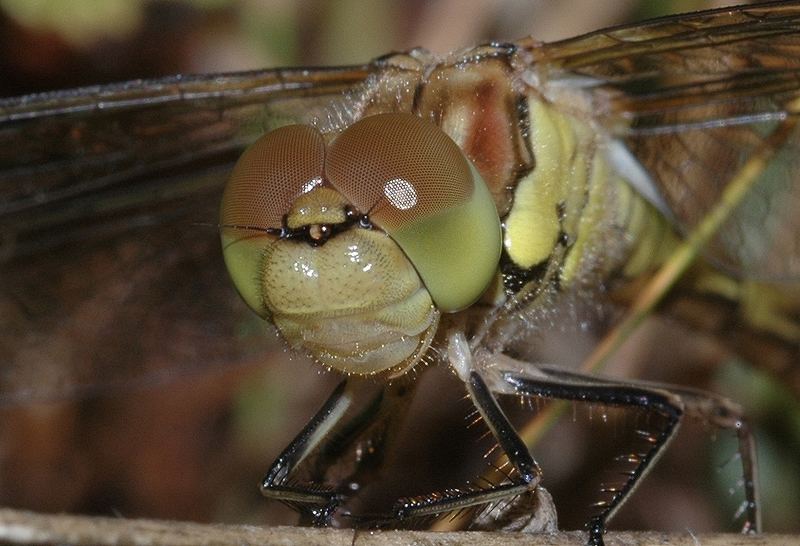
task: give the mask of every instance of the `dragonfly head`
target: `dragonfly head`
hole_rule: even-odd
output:
[[[361,119],[328,144],[315,128],[299,125],[283,127],[265,135],[245,152],[235,167],[223,197],[221,217],[223,250],[226,264],[239,293],[254,311],[273,322],[289,344],[306,352],[326,366],[349,373],[367,374],[409,368],[421,358],[433,339],[441,313],[462,310],[479,298],[495,276],[501,248],[500,224],[492,197],[478,174],[455,143],[436,126],[410,114],[382,114]]]

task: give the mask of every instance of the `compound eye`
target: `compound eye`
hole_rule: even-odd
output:
[[[295,198],[322,183],[325,143],[321,134],[311,126],[293,125],[279,128],[261,137],[244,152],[236,164],[224,191],[220,216],[223,255],[230,275],[237,289],[247,304],[261,316],[268,316],[262,299],[258,278],[264,248],[276,238],[266,230],[280,230],[283,220]]]
[[[481,177],[455,142],[437,126],[414,115],[392,113],[367,117],[349,127],[330,144],[324,171],[328,181],[375,224],[388,233],[404,251],[414,265],[439,309],[445,312],[457,311],[472,304],[489,285],[497,269],[501,248],[500,223],[492,197]]]
[[[261,230],[269,228],[281,229],[284,215],[288,212],[293,201],[300,195],[309,191],[322,183],[323,165],[325,158],[325,143],[321,134],[309,125],[292,125],[279,128],[264,135],[249,147],[237,161],[224,192],[221,209],[221,225],[248,229]]]

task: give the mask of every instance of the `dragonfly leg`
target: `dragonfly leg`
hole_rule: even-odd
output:
[[[279,500],[310,514],[315,525],[326,525],[330,522],[332,514],[346,497],[334,488],[323,486],[317,483],[290,483],[290,477],[301,462],[317,447],[322,451],[329,447],[329,451],[338,451],[334,445],[342,440],[341,434],[333,440],[334,435],[328,433],[341,422],[343,416],[352,405],[354,398],[352,390],[346,381],[342,381],[336,388],[322,407],[277,458],[262,481],[260,488],[262,494],[266,497]],[[380,405],[382,391],[365,410],[347,422],[345,427],[353,433],[360,428],[359,423],[368,421],[368,414],[374,413],[376,407]]]
[[[338,385],[325,403],[274,462],[262,482],[261,491],[264,496],[278,500],[300,511],[306,523],[322,526],[333,523],[333,515],[358,488],[357,484],[370,480],[381,464],[386,444],[391,441],[411,402],[416,382],[397,381],[386,385],[376,384],[373,380],[363,381],[349,378]],[[357,456],[347,475],[337,471],[338,464],[346,459],[349,453]],[[336,486],[325,485],[325,480],[332,468]],[[347,512],[351,524],[357,523],[361,518]],[[298,468],[302,465],[303,478],[298,479]],[[353,450],[354,444],[358,444],[358,449]]]
[[[745,506],[746,520],[742,532],[756,532],[760,527],[760,517],[758,505],[754,442],[740,408],[726,399],[701,391],[653,383],[632,381],[618,382],[568,371],[552,366],[523,363],[502,355],[493,357],[492,376],[497,375],[510,389],[498,383],[491,383],[494,391],[531,397],[540,397],[610,405],[645,408],[663,415],[666,423],[659,431],[645,435],[650,447],[631,459],[637,466],[627,474],[626,482],[614,489],[611,499],[600,504],[601,512],[588,522],[590,544],[601,544],[606,523],[627,499],[639,481],[649,470],[675,435],[684,416],[689,415],[699,417],[717,426],[735,430],[739,439],[739,450],[742,457],[746,502]]]
[[[470,397],[513,467],[515,472],[508,474],[510,482],[466,490],[456,489],[419,496],[400,499],[395,505],[394,517],[399,520],[413,517],[428,516],[451,512],[456,512],[469,507],[491,503],[506,499],[510,499],[535,489],[541,480],[541,472],[540,468],[498,404],[494,396],[481,376],[473,370],[466,378],[465,384]]]

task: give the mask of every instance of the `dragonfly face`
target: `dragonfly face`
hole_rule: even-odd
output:
[[[760,143],[793,116],[797,5],[789,4],[668,20],[645,27],[627,27],[542,46],[527,39],[516,44],[484,46],[442,62],[419,51],[380,59],[369,65],[326,70],[291,70],[137,83],[4,102],[2,139],[25,133],[35,145],[3,147],[1,174],[3,250],[12,259],[1,274],[7,321],[22,336],[4,344],[2,355],[12,371],[22,370],[29,361],[46,362],[55,351],[33,351],[39,338],[55,339],[64,318],[89,313],[82,284],[63,305],[26,275],[50,251],[58,257],[64,239],[103,240],[151,222],[179,233],[171,259],[152,232],[109,257],[89,247],[87,263],[112,263],[145,277],[106,296],[122,314],[147,300],[147,254],[178,271],[200,271],[188,295],[163,290],[160,296],[181,308],[188,301],[210,315],[204,325],[232,324],[242,316],[218,268],[204,268],[187,257],[208,252],[208,240],[185,233],[193,221],[205,221],[219,201],[219,190],[241,149],[267,134],[254,148],[264,163],[273,155],[296,153],[288,182],[271,180],[256,189],[236,177],[223,199],[221,228],[226,264],[243,299],[257,314],[274,322],[285,339],[329,367],[351,373],[402,372],[426,356],[436,336],[460,375],[505,449],[516,445],[492,405],[492,391],[526,397],[544,397],[569,380],[546,368],[537,377],[510,375],[513,366],[499,356],[508,340],[524,333],[527,306],[542,295],[536,287],[585,287],[586,281],[631,279],[666,258],[652,242],[692,233],[726,185],[760,149]],[[752,195],[780,216],[740,246],[754,215],[734,213],[707,255],[719,277],[708,277],[709,294],[729,311],[752,279],[769,284],[778,300],[790,291],[776,280],[796,279],[798,254],[791,203],[797,194],[795,136],[772,144],[773,159]],[[397,148],[401,158],[430,160],[423,173],[442,166],[476,185],[464,195],[475,197],[479,173],[492,200],[491,215],[478,198],[481,243],[447,254],[474,223],[456,209],[473,205],[458,192],[431,216],[402,217],[407,202],[440,196],[437,185],[418,184],[392,168],[377,184],[362,184],[348,155],[371,155],[370,146]],[[413,148],[421,139],[403,139],[383,130],[420,121],[457,145],[456,161]],[[235,332],[210,326],[196,336],[197,351],[176,358],[224,361],[242,356],[218,350]],[[760,315],[776,350],[795,350],[792,298],[785,297],[786,313]],[[143,348],[138,340],[125,340],[123,354],[61,354],[48,360],[69,368],[113,362]],[[570,393],[601,402],[644,393],[582,383]],[[638,197],[642,180],[656,188],[669,221]],[[516,460],[516,483],[517,488],[536,483],[536,463]],[[183,330],[177,322],[147,326],[141,339]],[[710,327],[746,352],[740,331]],[[348,392],[331,399],[328,410],[344,413]],[[501,314],[482,335],[473,318]],[[445,238],[433,249],[417,235],[433,231]],[[399,513],[438,509],[423,502],[410,502]],[[457,258],[471,264],[464,278],[452,277]],[[147,325],[148,314],[125,315],[128,325]],[[331,499],[303,497],[318,513]],[[304,145],[273,146],[269,141],[287,136]],[[473,300],[501,283],[503,287],[474,307]],[[359,137],[356,129],[374,121],[379,127]],[[14,397],[20,384],[9,381],[3,392]],[[788,226],[789,237],[777,235],[773,224]],[[792,370],[781,356],[772,369]],[[264,486],[274,491],[284,484],[274,479]],[[569,191],[553,182],[569,178]],[[18,328],[26,320],[36,328]]]
[[[270,318],[291,345],[306,349],[320,362],[337,370],[367,375],[395,368],[405,370],[415,365],[427,351],[436,331],[440,312],[453,312],[469,306],[486,290],[495,274],[500,252],[500,226],[494,203],[484,182],[455,143],[437,127],[409,114],[387,114],[367,117],[351,126],[327,146],[321,134],[308,126],[289,126],[269,133],[248,149],[235,168],[223,198],[221,219],[223,248],[230,273],[248,305],[259,314]]]

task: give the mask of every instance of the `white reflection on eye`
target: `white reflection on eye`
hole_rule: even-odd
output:
[[[322,184],[322,177],[316,177],[304,183],[301,190],[301,195],[309,192],[316,187]]]
[[[408,210],[417,204],[417,194],[412,184],[405,179],[397,178],[386,182],[384,186],[384,194],[393,206],[401,210]]]

